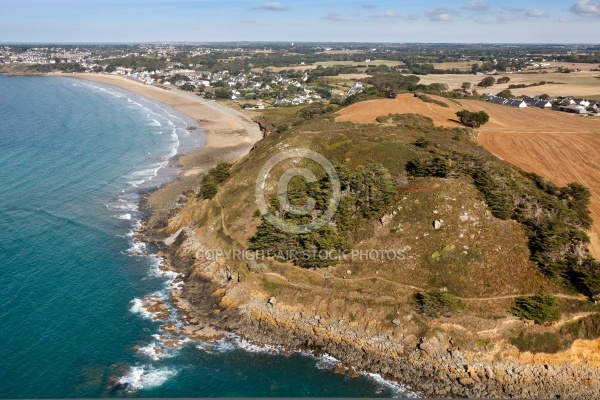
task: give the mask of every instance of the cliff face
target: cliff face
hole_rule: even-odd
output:
[[[552,355],[521,353],[501,340],[488,342],[487,350],[462,349],[457,342],[464,340],[464,333],[435,324],[421,337],[411,333],[412,314],[408,314],[391,324],[395,328],[385,329],[371,319],[372,314],[356,315],[356,321],[346,321],[331,313],[331,309],[284,302],[255,285],[256,279],[264,279],[264,275],[283,282],[285,278],[269,272],[247,275],[243,272],[233,273],[222,260],[207,260],[196,256],[205,252],[206,246],[188,235],[190,231],[186,228],[165,252],[174,269],[186,275],[184,287],[173,292],[171,301],[183,312],[187,325],[182,332],[193,339],[207,340],[216,339],[231,331],[257,344],[279,346],[322,354],[326,353],[340,360],[343,366],[335,371],[353,376],[358,371],[374,372],[395,380],[426,396],[471,397],[484,397],[553,398],[557,396],[579,399],[596,398],[599,394],[598,348],[600,341],[577,341],[570,350]],[[320,293],[310,292],[312,296],[325,297]]]
[[[494,218],[471,181],[463,177],[406,179],[404,164],[416,155],[411,143],[423,133],[392,125],[378,127],[348,124],[333,124],[326,118],[302,125],[291,132],[273,134],[232,167],[231,175],[219,188],[216,197],[207,201],[191,196],[160,228],[146,231],[146,237],[160,244],[170,267],[185,276],[182,286],[173,292],[171,301],[182,311],[186,325],[182,332],[192,338],[219,338],[230,330],[254,342],[330,354],[344,363],[337,371],[352,375],[358,370],[380,373],[429,396],[496,397],[544,397],[598,398],[596,360],[590,351],[583,351],[579,342],[569,351],[546,356],[523,353],[510,343],[520,334],[555,334],[571,320],[597,312],[582,296],[563,294],[559,284],[541,274],[529,258],[527,238],[520,224]],[[387,250],[402,256],[384,260],[381,256],[344,259],[319,269],[303,268],[277,257],[253,258],[245,252],[262,221],[255,202],[256,180],[268,159],[287,148],[308,147],[352,169],[376,160],[388,169],[396,184],[396,195],[381,214],[365,219],[352,232],[352,250],[359,254]],[[565,312],[562,322],[540,328],[521,321],[509,314],[516,297],[542,292],[557,293]],[[417,312],[415,293],[443,287],[463,303],[463,310],[442,318]],[[426,132],[442,146],[450,141],[455,132],[432,128]],[[264,187],[268,198],[276,189],[269,180]],[[486,154],[465,140],[461,146]]]

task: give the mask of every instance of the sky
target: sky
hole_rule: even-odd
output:
[[[248,0],[102,0],[0,0],[0,43],[99,42],[217,42],[221,41],[364,42],[503,43],[600,43],[600,0],[408,0],[282,0],[277,2]]]

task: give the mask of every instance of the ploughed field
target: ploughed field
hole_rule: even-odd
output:
[[[583,117],[547,110],[529,108],[520,109],[473,100],[459,100],[460,106],[448,99],[434,96],[428,96],[448,104],[448,109],[432,103],[426,103],[410,94],[403,94],[392,100],[386,99],[368,101],[355,104],[340,111],[337,120],[364,123],[376,123],[376,118],[389,114],[417,113],[432,118],[436,126],[460,126],[455,113],[461,110],[461,106],[470,111],[478,111],[483,110],[490,115],[490,120],[480,131],[478,138],[480,144],[493,154],[527,171],[536,173],[561,186],[574,181],[578,182],[588,187],[592,191],[591,210],[594,222],[590,236],[592,240],[590,248],[595,258],[600,258],[600,118],[592,117]]]

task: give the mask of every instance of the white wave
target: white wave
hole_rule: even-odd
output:
[[[405,386],[393,381],[387,380],[378,374],[362,372],[360,374],[369,378],[375,381],[381,388],[390,389],[393,393],[393,397],[396,398],[401,397],[418,398],[417,394],[413,392]]]
[[[118,383],[125,384],[129,384],[132,389],[136,389],[138,390],[158,387],[165,383],[169,379],[177,374],[179,371],[163,367],[164,368],[156,368],[149,366],[133,366],[129,373],[119,379]]]
[[[144,306],[142,299],[138,298],[136,298],[130,303],[133,303],[130,309],[132,313],[141,315],[143,318],[148,319],[152,319],[153,317],[153,313],[149,312]]]
[[[150,125],[153,126],[161,127],[163,125],[160,122],[155,119],[152,119],[152,123],[151,121]],[[150,117],[149,115],[148,117]]]
[[[152,336],[155,340],[146,346],[140,347],[137,350],[139,354],[149,357],[154,361],[158,361],[167,358],[173,358],[183,346],[191,341],[188,337],[179,337],[168,335],[153,334]]]
[[[162,164],[156,164],[154,167],[145,169],[140,171],[133,172],[132,175],[141,177],[150,178],[156,176],[158,170],[161,168]]]
[[[118,199],[116,203],[111,203],[105,204],[105,206],[114,210],[121,211],[128,211],[133,212],[138,211],[139,207],[137,203],[132,200],[126,199]]]
[[[131,220],[132,217],[131,214],[127,213],[128,214],[123,214],[118,216],[118,219],[125,220]]]
[[[131,254],[137,254],[135,255],[145,252],[147,247],[145,242],[141,242],[137,241],[132,244],[132,246],[126,251]]]
[[[169,358],[174,355],[166,352],[165,352],[161,345],[154,341],[146,346],[138,348],[138,353],[148,357],[154,361],[158,361],[165,358]]]
[[[223,338],[215,342],[203,343],[202,345],[198,345],[197,348],[203,350],[208,351],[212,350],[223,353],[233,351],[238,349],[253,353],[267,353],[274,354],[283,352],[285,348],[281,346],[267,345],[258,345],[250,342],[230,333]]]
[[[138,180],[136,181],[128,181],[127,183],[133,187],[138,187],[146,181],[144,180]]]
[[[317,364],[317,368],[324,369],[330,369],[337,365],[341,363],[339,360],[332,356],[328,354],[324,354],[319,357],[318,358]]]

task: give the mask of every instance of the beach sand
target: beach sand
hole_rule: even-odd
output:
[[[167,105],[197,121],[206,134],[205,147],[181,156],[177,162],[184,170],[178,179],[155,191],[145,198],[145,206],[152,211],[147,222],[148,226],[152,227],[164,220],[177,206],[178,200],[183,193],[197,190],[200,183],[199,175],[221,162],[233,163],[247,154],[255,143],[262,138],[262,134],[257,124],[246,115],[241,112],[227,107],[213,101],[206,100],[193,94],[173,89],[167,89],[148,85],[116,75],[81,73],[59,74],[59,76],[81,79],[113,86],[130,91]]]

